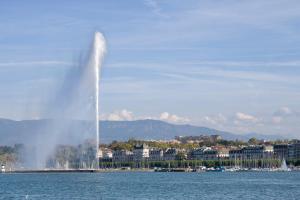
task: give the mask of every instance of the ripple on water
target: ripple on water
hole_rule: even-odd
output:
[[[120,199],[124,200],[133,199],[143,200],[156,199],[160,200],[167,199],[260,199],[297,199],[300,195],[300,173],[293,172],[287,173],[270,173],[266,172],[254,173],[141,173],[123,172],[121,173],[83,173],[31,174],[0,174],[0,199],[47,199],[51,200],[68,199]]]

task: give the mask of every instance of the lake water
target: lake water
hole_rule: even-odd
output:
[[[57,200],[62,199],[101,199],[105,200],[122,199],[122,200],[133,199],[141,200],[145,199],[166,199],[170,200],[177,199],[251,199],[300,199],[300,173],[296,172],[279,173],[261,172],[255,173],[250,172],[242,173],[181,173],[121,172],[115,172],[113,173],[64,173],[16,174],[0,174],[0,199],[53,199]]]

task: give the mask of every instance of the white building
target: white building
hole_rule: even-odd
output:
[[[133,155],[133,160],[136,161],[140,161],[145,160],[149,158],[149,149],[148,145],[144,144],[140,144],[142,145],[136,145],[134,146]]]
[[[111,149],[106,148],[100,149],[102,148],[99,148],[98,153],[98,157],[101,158],[112,158],[113,157],[113,153]]]

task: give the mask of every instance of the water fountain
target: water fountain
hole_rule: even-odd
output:
[[[25,167],[31,169],[42,169],[46,168],[61,169],[74,168],[79,169],[94,168],[98,168],[98,161],[97,157],[99,144],[99,80],[102,62],[106,49],[106,45],[104,37],[100,32],[95,32],[90,51],[86,56],[68,70],[63,80],[56,86],[54,94],[49,95],[49,102],[46,103],[43,110],[41,110],[41,116],[46,116],[51,119],[45,120],[42,125],[38,128],[36,136],[28,139],[28,146],[32,146],[26,154],[26,162]]]
[[[94,101],[95,107],[95,119],[96,139],[96,160],[97,160],[96,164],[96,168],[100,167],[99,166],[99,161],[97,157],[99,148],[99,90],[100,78],[99,80],[101,66],[106,49],[105,39],[103,35],[99,32],[96,32],[94,38],[93,46],[92,51],[87,67],[90,68],[94,69],[95,81],[94,79],[95,89],[95,103]]]

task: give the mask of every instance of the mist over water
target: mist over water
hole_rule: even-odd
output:
[[[49,119],[45,120],[37,129],[35,138],[28,138],[25,146],[23,164],[25,168],[37,169],[50,168],[77,168],[93,168],[97,167],[97,161],[96,156],[99,143],[99,80],[102,60],[106,51],[105,39],[101,33],[96,32],[88,54],[72,67],[68,71],[63,80],[50,96],[49,100],[40,112],[40,116],[48,116]],[[71,166],[69,162],[64,159],[59,160],[55,154],[59,154],[72,158],[72,162],[77,162]]]

